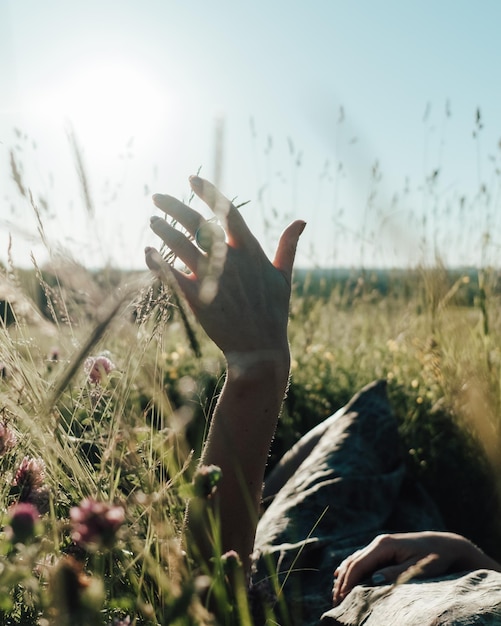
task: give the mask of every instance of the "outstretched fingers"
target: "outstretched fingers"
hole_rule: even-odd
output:
[[[149,247],[145,247],[145,260],[148,267],[161,281],[168,285],[173,285],[173,280],[175,280],[181,289],[190,305],[195,306],[198,290],[194,274],[188,275],[180,271],[165,261],[160,253],[155,248]]]
[[[242,216],[236,207],[210,182],[197,176],[191,176],[189,180],[193,190],[210,208],[225,227],[227,231],[228,241],[230,245],[238,247],[251,241],[255,243],[255,239]]]
[[[153,231],[158,235],[177,257],[179,257],[192,272],[196,272],[203,260],[203,255],[197,247],[179,230],[169,225],[167,221],[157,216],[153,216],[150,220],[150,225]]]
[[[154,204],[165,213],[181,224],[192,236],[195,236],[197,229],[206,221],[198,212],[174,197],[166,194],[156,194],[152,196]]]

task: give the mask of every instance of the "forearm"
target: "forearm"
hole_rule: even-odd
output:
[[[496,571],[501,571],[501,564],[490,557],[474,544],[466,538],[451,533],[449,535],[456,555],[456,559],[454,565],[454,569],[458,571],[461,570],[488,569]]]
[[[216,491],[205,500],[195,495],[188,505],[184,542],[190,555],[208,564],[214,554],[231,550],[238,552],[248,573],[253,545],[265,466],[288,380],[290,359],[287,337],[287,325],[293,266],[298,240],[305,226],[305,221],[296,220],[285,229],[280,237],[273,261],[269,260],[236,207],[210,183],[194,175],[189,181],[193,192],[209,206],[221,225],[216,227],[193,208],[168,195],[155,194],[154,203],[186,231],[180,230],[166,220],[154,215],[150,221],[152,229],[189,270],[185,272],[167,264],[159,253],[148,246],[145,250],[147,264],[163,280],[174,278],[204,330],[227,357],[228,367],[227,378],[214,414],[207,441],[201,460],[202,465],[218,465],[223,473]],[[219,523],[220,532],[214,532],[214,520]],[[201,236],[209,234],[208,241]]]
[[[264,360],[253,355],[228,359],[227,377],[213,417],[207,440],[200,463],[205,465],[216,464],[222,469],[222,479],[218,486],[216,497],[208,501],[193,500],[188,504],[187,521],[187,541],[195,543],[195,550],[200,550],[202,559],[206,562],[212,555],[213,543],[219,539],[221,551],[235,550],[240,556],[246,571],[248,571],[258,517],[264,473],[269,451],[288,381],[290,359],[288,348],[266,354]],[[220,538],[211,536],[209,513],[219,520]]]

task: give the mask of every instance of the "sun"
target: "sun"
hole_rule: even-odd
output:
[[[151,133],[156,125],[169,114],[169,104],[165,89],[160,82],[148,69],[131,62],[113,60],[103,61],[95,61],[76,69],[70,75],[62,77],[47,94],[42,105],[52,115],[64,120],[72,126],[79,137],[87,143],[99,143],[102,150],[115,149],[133,136]]]

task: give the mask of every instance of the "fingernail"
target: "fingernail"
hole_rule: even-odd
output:
[[[158,216],[151,216],[150,219],[150,224],[154,224],[152,223],[159,221],[157,220],[161,220],[162,219]]]
[[[152,271],[157,273],[161,271],[161,267],[160,265],[155,258],[153,249],[151,248],[146,248],[145,251],[145,259],[147,267]]]
[[[165,272],[167,268],[167,265],[160,253],[154,248],[148,246],[145,249],[145,258],[146,264],[150,270],[156,273],[159,277],[163,278],[165,276]]]
[[[376,573],[372,575],[371,580],[374,585],[380,585],[386,582],[386,578],[384,574],[380,573]]]
[[[191,185],[199,188],[202,186],[203,182],[201,178],[196,175],[191,175],[189,178],[189,180]]]
[[[155,204],[156,204],[161,201],[162,197],[163,197],[162,194],[156,193],[152,196],[152,199]]]

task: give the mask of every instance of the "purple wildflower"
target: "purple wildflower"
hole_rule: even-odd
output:
[[[38,512],[42,514],[47,512],[49,508],[49,502],[50,492],[48,487],[44,485],[45,471],[45,465],[42,459],[31,458],[26,456],[22,461],[13,479],[12,485],[18,497],[19,502],[29,503],[33,505],[37,508]]]
[[[84,369],[90,382],[97,385],[103,381],[115,367],[114,363],[107,357],[103,355],[95,357],[88,357],[84,363]]]
[[[17,442],[17,438],[11,429],[8,428],[7,424],[4,422],[0,424],[0,457],[7,453],[14,448]]]
[[[222,581],[225,585],[230,598],[235,599],[236,590],[244,583],[245,577],[241,559],[237,552],[233,550],[230,550],[223,554],[220,558],[221,573],[223,577]]]
[[[16,472],[13,482],[13,486],[18,487],[21,501],[27,501],[32,492],[42,487],[45,475],[45,465],[42,459],[32,458],[25,456]]]
[[[25,502],[21,502],[12,506],[9,512],[10,518],[10,522],[6,529],[7,535],[12,543],[24,543],[28,540],[34,537],[36,524],[39,517],[38,509],[32,504]]]
[[[113,505],[101,502],[88,498],[83,500],[79,507],[73,507],[70,511],[70,517],[72,525],[72,537],[75,543],[80,546],[89,549],[110,548],[114,544],[118,530],[125,520],[125,512],[122,506]]]
[[[228,576],[234,575],[235,572],[242,569],[242,562],[238,553],[234,550],[231,550],[224,553],[221,557],[221,562],[223,569],[224,574]]]
[[[40,514],[44,514],[49,512],[50,506],[50,490],[48,486],[43,486],[36,489],[31,492],[27,500],[27,501],[35,506]]]
[[[197,470],[193,479],[193,483],[195,496],[207,499],[211,497],[215,492],[222,477],[222,472],[219,466],[213,465],[202,465]]]

